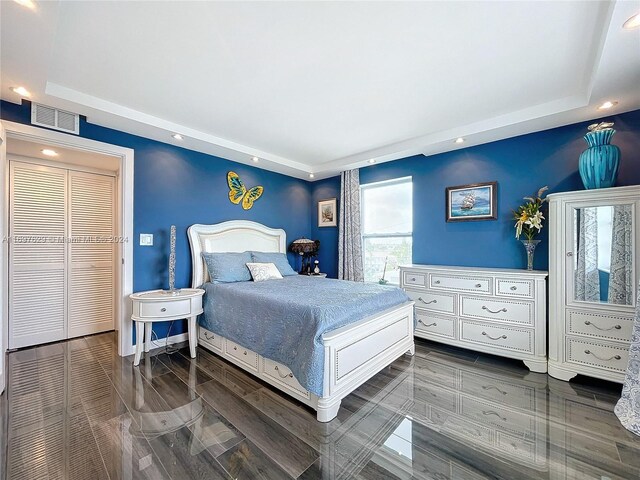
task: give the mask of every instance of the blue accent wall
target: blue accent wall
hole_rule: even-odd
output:
[[[551,193],[584,189],[578,171],[578,157],[587,146],[582,137],[594,120],[426,157],[421,155],[360,169],[360,182],[364,184],[408,176],[413,178],[413,200],[414,226],[413,259],[415,263],[488,267],[527,268],[523,246],[515,239],[511,213],[522,201],[522,197],[534,194],[540,187],[548,185]],[[498,220],[473,222],[449,223],[445,221],[445,187],[487,181],[498,181]],[[615,122],[616,133],[612,142],[620,147],[622,156],[617,186],[640,185],[640,109],[625,114],[609,116],[602,119]],[[312,199],[339,196],[340,183],[339,177],[312,184]],[[319,261],[325,265],[331,264],[338,255],[326,245],[331,242],[337,245],[337,231],[325,231]],[[535,268],[544,270],[548,269],[548,229],[544,228],[535,258]]]
[[[315,240],[320,240],[320,248],[318,258],[322,272],[327,273],[328,277],[337,278],[338,268],[338,227],[318,227],[318,201],[336,198],[338,211],[336,215],[339,215],[339,207],[340,177],[338,176],[315,182],[311,184],[312,216],[312,228],[311,237]]]
[[[134,291],[163,288],[168,287],[169,228],[173,223],[177,228],[176,255],[176,287],[189,287],[191,282],[190,250],[186,233],[187,228],[194,223],[211,224],[235,219],[251,220],[276,228],[282,228],[287,232],[287,242],[302,236],[311,237],[311,202],[309,182],[301,180],[167,144],[88,123],[83,119],[80,125],[80,136],[90,139],[134,149],[134,238],[128,240],[134,243]],[[229,170],[237,172],[247,187],[261,185],[265,188],[262,196],[248,212],[229,201],[226,175]],[[0,105],[0,118],[30,125],[30,105],[28,101],[20,105],[3,101]],[[148,247],[139,246],[139,233],[153,233],[155,245]],[[154,324],[154,330],[160,338],[165,337],[169,323]],[[170,335],[186,332],[186,322],[175,322]],[[295,256],[289,253],[291,262],[294,266]]]

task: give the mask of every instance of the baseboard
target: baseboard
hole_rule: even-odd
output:
[[[173,335],[167,338],[162,338],[152,341],[151,349],[164,348],[167,344],[171,345],[174,344],[188,341],[188,332],[186,332],[181,334]],[[135,354],[135,345],[131,345],[128,350],[123,356],[127,356]]]

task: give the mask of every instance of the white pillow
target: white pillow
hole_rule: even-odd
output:
[[[279,271],[274,263],[246,263],[247,266],[250,272],[254,282],[259,282],[271,279],[281,279],[283,278]]]

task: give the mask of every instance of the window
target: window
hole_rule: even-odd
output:
[[[399,284],[399,265],[412,263],[412,177],[406,177],[389,181],[363,185],[361,187],[362,227],[364,266],[364,279],[368,282],[377,282],[384,277],[390,283]]]

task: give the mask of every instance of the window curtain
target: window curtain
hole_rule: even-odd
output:
[[[338,275],[339,279],[355,281],[364,281],[361,227],[359,170],[355,169],[341,173],[341,186],[339,220],[339,239],[338,252],[339,256]]]
[[[575,300],[600,302],[600,286],[598,266],[598,247],[597,243],[598,235],[597,212],[596,208],[581,208],[577,219],[579,232],[577,253],[578,251],[577,267],[575,275]]]
[[[615,413],[624,427],[635,434],[640,436],[640,286],[638,290],[639,295],[636,304],[636,308],[634,325],[629,352],[629,359],[624,383],[621,396],[614,409]]]
[[[632,205],[617,205],[613,208],[612,231],[612,252],[611,256],[608,298],[609,303],[625,305],[632,305],[633,295],[632,248],[632,235],[633,231],[632,220]]]

